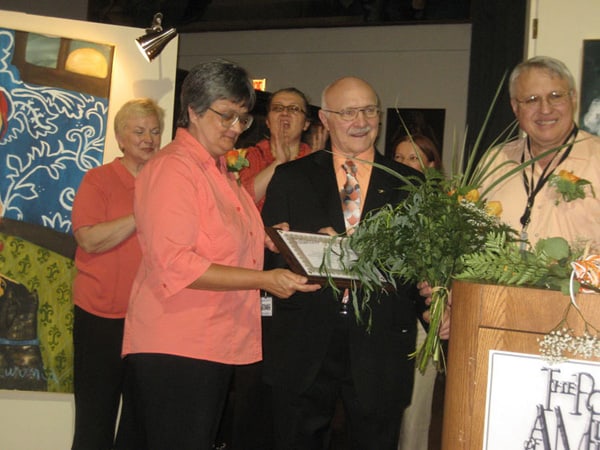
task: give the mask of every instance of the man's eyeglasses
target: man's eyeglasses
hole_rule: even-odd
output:
[[[346,108],[339,111],[336,111],[324,109],[321,109],[326,112],[338,114],[342,120],[346,121],[350,121],[354,120],[358,115],[361,111],[367,119],[378,117],[380,113],[378,106],[374,105],[370,105],[365,107],[357,108]]]
[[[249,129],[253,122],[253,116],[250,114],[240,114],[234,111],[230,111],[223,113],[217,111],[210,107],[208,107],[209,110],[221,117],[221,123],[224,128],[230,128],[239,122],[243,131]]]
[[[522,100],[514,99],[521,105],[529,109],[536,109],[540,107],[544,99],[551,106],[559,106],[564,104],[570,99],[572,92],[571,90],[567,91],[553,91],[545,96],[533,95]]]
[[[306,110],[305,112],[299,105],[291,104],[293,105],[272,104],[269,111],[277,113],[281,113],[285,111],[289,114],[306,114]]]

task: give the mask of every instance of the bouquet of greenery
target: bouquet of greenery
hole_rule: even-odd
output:
[[[412,283],[427,281],[432,288],[432,300],[430,308],[430,330],[424,344],[416,353],[419,370],[424,371],[430,359],[443,369],[442,353],[438,332],[448,300],[450,286],[455,275],[465,270],[464,258],[483,250],[489,234],[502,235],[504,240],[517,241],[517,233],[488,212],[488,204],[479,196],[476,186],[469,184],[463,175],[446,179],[436,169],[425,170],[425,181],[412,180],[406,185],[407,199],[396,206],[389,205],[364,219],[348,238],[348,245],[358,256],[348,270],[357,275],[361,282],[360,305],[357,291],[353,296],[354,308],[360,318],[368,310],[371,297],[385,287],[386,282],[395,287],[397,282]]]
[[[489,233],[484,246],[481,251],[462,256],[463,272],[455,274],[454,279],[484,282],[504,285],[527,286],[556,290],[560,290],[563,294],[568,295],[573,291],[578,292],[583,283],[574,278],[570,279],[573,272],[573,265],[582,255],[582,249],[573,249],[563,237],[552,237],[539,240],[533,248],[524,248],[516,243],[507,242],[505,235]]]

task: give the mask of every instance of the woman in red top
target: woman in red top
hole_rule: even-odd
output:
[[[266,189],[277,166],[286,162],[308,155],[314,150],[322,150],[328,135],[321,124],[313,124],[311,146],[301,141],[302,136],[311,124],[308,112],[308,100],[304,93],[292,86],[274,92],[268,99],[266,123],[271,137],[260,141],[254,146],[248,148],[246,156],[250,165],[239,173],[243,185],[253,198],[257,208],[261,210],[265,200]],[[225,430],[224,434],[231,434],[228,444],[234,450],[269,450],[271,446],[270,440],[271,422],[269,389],[262,381],[262,363],[240,366],[235,369],[234,384],[234,401],[231,433]],[[270,319],[272,298],[265,293],[261,296],[262,312],[263,351],[270,327]]]
[[[74,281],[73,294],[75,304],[73,337],[74,345],[75,430],[72,449],[101,450],[112,448],[118,408],[122,390],[123,370],[121,351],[124,321],[131,287],[141,256],[133,214],[134,181],[141,168],[159,148],[163,126],[163,111],[153,100],[142,98],[126,102],[116,114],[114,124],[116,138],[123,155],[108,164],[89,170],[84,177],[74,200],[72,215],[74,235],[78,245],[75,262],[78,271]]]
[[[276,90],[268,100],[266,124],[270,132],[270,138],[261,140],[254,146],[248,148],[246,157],[250,163],[249,167],[241,171],[240,178],[244,186],[252,196],[260,211],[262,207],[267,187],[277,166],[286,162],[305,156],[313,151],[323,149],[327,136],[322,126],[315,126],[313,148],[301,140],[303,132],[307,130],[311,124],[308,114],[308,101],[304,93],[292,87]]]

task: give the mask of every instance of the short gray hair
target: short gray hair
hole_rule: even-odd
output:
[[[192,109],[196,114],[201,115],[217,100],[225,99],[241,105],[250,110],[254,107],[256,96],[252,83],[246,70],[234,63],[222,60],[217,60],[197,65],[192,68],[184,80],[181,88],[180,99],[181,108],[177,126],[185,128],[189,127],[189,115],[188,108]]]
[[[560,60],[547,56],[535,56],[517,65],[512,72],[509,79],[509,93],[511,98],[514,98],[516,81],[522,73],[532,69],[539,69],[547,71],[563,80],[567,80],[570,90],[575,90],[575,82],[573,76],[565,64]]]

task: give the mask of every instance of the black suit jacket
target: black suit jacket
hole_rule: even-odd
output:
[[[390,408],[405,407],[410,401],[414,375],[414,362],[407,356],[415,350],[416,314],[415,302],[421,301],[414,287],[400,286],[393,295],[381,295],[377,300],[372,298],[372,328],[369,332],[351,316],[346,319],[352,321],[348,338],[353,380],[361,403],[374,411],[383,413]],[[288,299],[275,299],[272,322],[264,357],[266,382],[302,392],[312,383],[323,360],[339,314],[340,304],[330,288],[324,288],[314,293],[297,293]],[[315,232],[324,227],[332,226],[339,234],[345,231],[341,202],[334,170],[332,153],[320,151],[278,167],[268,187],[262,214],[266,227],[287,221],[292,231]],[[399,179],[378,168],[373,167],[362,215],[389,203],[397,205],[407,194],[399,189],[403,184]],[[411,168],[388,160],[376,152],[375,161],[407,176],[421,175]],[[282,256],[267,253],[266,268],[285,267]]]

